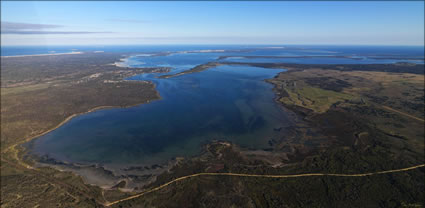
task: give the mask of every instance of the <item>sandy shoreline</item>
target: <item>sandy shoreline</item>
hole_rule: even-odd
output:
[[[5,152],[15,148],[18,145],[22,145],[20,144],[26,143],[34,139],[42,136],[55,130],[63,125],[75,117],[85,114],[93,112],[98,110],[114,108],[128,108],[137,106],[142,104],[146,104],[154,100],[147,100],[147,101],[126,106],[98,106],[90,109],[84,112],[78,113],[73,114],[67,117],[61,122],[54,127],[48,130],[34,136],[27,138],[22,141],[15,144],[7,148],[6,148]],[[46,54],[49,55],[55,55],[76,54],[83,54],[83,52],[70,52],[72,53],[52,54]],[[155,91],[158,97],[158,99],[153,99],[155,100],[159,100],[162,98],[161,97],[156,89],[156,85],[154,84],[153,83]],[[5,57],[16,57],[18,56],[2,56],[2,58]],[[125,60],[131,57],[126,57],[119,60]],[[38,56],[40,55],[27,55],[29,56]],[[22,55],[24,56],[19,56],[19,57],[28,56],[26,55]],[[121,67],[125,67],[123,66],[118,66]],[[131,66],[127,66],[128,68]]]
[[[119,62],[116,62],[110,65],[112,65],[117,67],[126,68],[130,68],[130,65],[128,63],[128,59],[132,57],[135,57],[133,56],[129,56],[131,57],[121,58]]]
[[[119,62],[112,63],[111,65],[118,67],[125,68],[134,68],[136,67],[131,67],[129,63],[128,64],[129,59],[136,57],[151,57],[156,55],[158,54],[151,54],[141,53],[143,54],[129,55],[128,55],[120,59]]]
[[[41,54],[24,55],[20,55],[6,56],[1,56],[1,58],[6,58],[21,57],[25,57],[40,56],[47,56],[62,55],[66,55],[79,54],[83,54],[83,52],[69,52],[67,53],[63,53]]]
[[[28,138],[6,149],[10,149],[14,147],[15,146],[20,145],[24,143],[28,142],[34,139],[42,136],[55,130],[63,125],[72,119],[78,116],[89,113],[99,110],[115,108],[128,108],[137,106],[143,104],[149,103],[151,100],[146,101],[148,102],[139,103],[132,105],[126,106],[120,107],[122,106],[101,106],[95,107],[87,111],[80,113],[76,113],[69,116],[64,120],[54,127],[46,131],[36,135]]]
[[[29,165],[23,161],[19,158],[17,150],[15,148],[18,146],[45,135],[59,128],[72,119],[78,116],[89,113],[99,110],[114,108],[128,108],[137,106],[143,104],[149,103],[152,100],[148,100],[148,101],[127,106],[122,106],[124,107],[118,106],[101,106],[95,107],[84,112],[72,114],[66,118],[61,122],[54,127],[41,133],[34,136],[31,136],[5,149],[3,152],[4,153],[11,151],[14,153],[14,159],[20,164],[25,167],[29,169],[35,169],[33,166]]]
[[[2,153],[11,153],[12,158],[14,158],[17,163],[29,169],[36,170],[40,167],[38,163],[33,164],[29,164],[22,159],[19,155],[20,150],[17,147],[20,145],[24,144],[47,134],[59,128],[74,118],[85,114],[100,110],[108,109],[121,108],[129,108],[149,103],[152,101],[160,100],[161,98],[158,91],[155,90],[158,97],[157,99],[148,100],[137,103],[124,106],[119,106],[107,105],[94,107],[82,112],[72,114],[65,118],[59,123],[53,127],[44,131],[33,136],[30,136],[19,142],[6,148]],[[105,189],[109,189],[118,182],[115,180],[105,180],[97,183],[93,183],[90,179],[97,175],[84,171],[79,173],[78,171],[74,171],[70,169],[54,167],[55,166],[46,164],[48,166],[53,167],[58,170],[61,171],[65,170],[71,172],[78,177],[83,178],[84,183],[89,184],[95,185],[101,188]],[[81,52],[71,53],[74,54],[81,54]],[[154,89],[156,87],[154,83]],[[105,184],[105,181],[109,183]],[[56,55],[55,53],[51,55]],[[127,58],[123,58],[122,60]]]
[[[52,167],[59,171],[67,171],[73,173],[76,177],[81,177],[85,184],[93,185],[105,189],[110,189],[121,181],[126,181],[127,191],[134,191],[134,188],[138,186],[143,186],[154,181],[159,174],[170,169],[177,162],[173,160],[161,165],[161,168],[153,170],[145,170],[145,175],[151,174],[152,176],[144,182],[132,183],[132,179],[119,175],[115,175],[116,170],[112,169],[110,170],[105,166],[94,163],[92,164],[81,164],[80,168],[75,169],[77,163],[71,163],[67,165],[57,165],[40,162],[42,163],[37,162],[33,165],[30,165],[20,158],[17,153],[16,146],[32,141],[57,129],[68,122],[75,117],[100,110],[108,109],[125,108],[135,107],[136,106],[149,103],[154,100],[147,100],[149,101],[126,106],[101,106],[95,107],[87,111],[70,115],[64,120],[54,127],[48,130],[34,136],[32,136],[18,143],[7,148],[5,152],[10,151],[15,152],[14,156],[18,163],[29,169],[35,170],[40,167]],[[104,174],[109,172],[113,173],[113,175]],[[161,97],[157,98],[161,100]]]

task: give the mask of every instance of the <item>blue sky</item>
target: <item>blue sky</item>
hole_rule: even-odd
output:
[[[53,2],[49,1],[39,2],[7,2],[1,1],[2,45],[83,45],[158,44],[325,44],[348,45],[424,45],[424,2],[274,2],[245,2],[241,1],[225,2],[149,2],[145,1],[133,2],[102,2],[98,1],[88,2]]]

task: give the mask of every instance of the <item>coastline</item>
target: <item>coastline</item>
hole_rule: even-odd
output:
[[[4,152],[6,152],[15,147],[24,143],[26,143],[34,139],[42,136],[55,130],[65,124],[65,123],[78,116],[89,113],[99,110],[115,108],[128,108],[137,106],[142,104],[146,104],[152,101],[159,100],[161,99],[160,93],[156,90],[155,90],[158,97],[157,99],[152,100],[148,100],[145,102],[137,103],[132,105],[124,106],[99,106],[95,107],[83,112],[79,113],[75,113],[67,117],[62,121],[54,127],[50,129],[31,137],[25,139],[7,148]],[[128,57],[120,59],[120,61],[126,60],[134,56],[128,56]],[[135,67],[127,66],[118,66],[116,67],[129,68],[133,68]],[[73,54],[83,54],[83,52],[70,52]],[[65,55],[69,53],[63,53],[61,54],[51,54],[52,55]],[[153,88],[156,89],[156,87],[155,83],[151,83],[153,84]],[[22,55],[22,56],[19,57],[27,57],[27,55]],[[28,55],[29,56],[39,56],[37,55]],[[18,57],[16,56],[8,56],[11,57]],[[121,80],[126,81],[124,77],[123,79]],[[50,55],[50,54],[46,54],[46,55]],[[6,56],[2,56],[2,58],[4,57]]]
[[[218,62],[209,62],[207,63],[198,65],[190,69],[181,72],[175,73],[177,74],[162,75],[157,78],[166,79],[179,76],[186,74],[194,73],[203,71],[213,67],[218,67],[216,66],[224,65]]]
[[[117,62],[112,63],[111,65],[116,66],[114,67],[125,68],[133,68],[128,64],[128,60],[133,57],[136,57],[134,56],[128,56],[124,58],[122,58]]]
[[[84,112],[78,113],[73,114],[67,117],[62,121],[54,127],[34,136],[32,136],[16,144],[11,147],[9,147],[11,151],[16,154],[14,156],[18,163],[28,168],[33,169],[37,169],[37,163],[33,164],[27,162],[18,155],[21,151],[14,148],[18,146],[31,141],[49,133],[57,129],[63,125],[67,122],[76,117],[84,114],[93,112],[98,110],[114,108],[126,108],[133,107],[138,105],[145,104],[150,102],[150,100],[146,101],[148,102],[144,102],[133,105],[125,106],[98,106],[90,109]],[[94,185],[106,190],[111,188],[112,186],[116,185],[115,183],[110,185],[100,184],[95,183],[90,181],[90,177],[92,178],[95,173],[91,174],[84,174],[73,171],[71,166],[67,168],[68,167],[61,167],[53,165],[46,165],[56,169],[60,171],[68,171],[79,177],[81,177],[86,184]],[[219,63],[213,62],[201,66],[202,71],[217,65]],[[158,90],[156,90],[157,95],[159,100],[161,97]],[[164,171],[171,167],[169,163]],[[100,169],[105,168],[105,166],[100,167],[95,167]],[[206,68],[202,70],[202,66],[206,66]],[[194,73],[192,71],[185,73]],[[155,83],[153,88],[156,88]],[[121,61],[125,59],[124,57]],[[106,169],[105,169],[107,171],[111,171]],[[122,178],[118,180],[123,180]],[[158,99],[153,99],[156,100]],[[90,168],[92,167],[87,167]]]
[[[100,110],[115,108],[128,108],[133,107],[151,102],[151,100],[148,100],[148,101],[132,105],[124,106],[99,106],[92,108],[87,111],[73,114],[67,117],[62,121],[54,127],[43,132],[25,139],[7,148],[3,151],[3,153],[7,153],[10,151],[12,151],[14,159],[20,164],[25,167],[29,169],[37,169],[30,165],[29,165],[19,158],[18,156],[19,150],[18,152],[15,148],[19,145],[21,145],[35,139],[47,134],[59,128],[65,124],[72,119],[78,116]],[[157,98],[161,100],[161,97]]]
[[[45,54],[40,54],[24,55],[19,55],[5,56],[1,56],[1,58],[12,58],[25,57],[42,56],[46,56],[63,55],[69,55],[80,54],[84,54],[84,52],[70,52],[66,53],[61,53]]]
[[[111,63],[111,65],[116,66],[114,67],[125,68],[134,68],[136,67],[131,67],[130,64],[128,64],[129,59],[134,57],[146,55],[147,54],[140,54],[138,55],[126,55],[122,58],[120,58],[118,62]],[[151,56],[150,54],[149,56]]]
[[[57,123],[52,125],[52,127],[36,133],[35,135],[28,135],[28,137],[23,137],[23,140],[15,143],[8,147],[5,147],[2,151],[5,155],[9,155],[6,158],[2,157],[2,159],[16,164],[24,168],[35,171],[43,171],[38,168],[42,167],[33,157],[25,158],[25,155],[27,155],[29,149],[26,147],[22,147],[21,145],[41,137],[61,127],[72,119],[82,115],[100,110],[109,109],[125,108],[129,108],[141,105],[151,103],[149,102],[162,99],[159,92],[156,87],[155,83],[151,82],[152,88],[155,92],[156,96],[149,99],[146,99],[138,102],[130,103],[127,105],[105,105],[89,107],[85,110],[80,111],[63,118]],[[84,174],[80,174],[69,169],[63,169],[58,167],[46,165],[59,171],[66,171],[71,173],[75,176],[82,179],[85,184],[92,185],[96,186],[104,190],[110,189],[113,186],[102,186],[98,184],[89,182],[91,180],[86,180]],[[130,80],[125,80],[126,77],[121,77],[120,80],[127,82],[133,82]],[[133,56],[128,55],[120,60],[121,61]],[[171,166],[168,163],[166,167],[168,170]],[[67,55],[65,54],[50,54],[53,55]],[[127,66],[124,68],[133,68],[135,67]],[[87,177],[92,177],[94,176],[89,174]],[[80,52],[76,53],[71,54],[83,54]],[[33,55],[38,57],[40,55]],[[133,189],[129,190],[128,191],[133,191]],[[115,183],[111,185],[116,185]]]

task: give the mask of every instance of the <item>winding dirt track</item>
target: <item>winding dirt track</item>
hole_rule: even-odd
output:
[[[308,173],[304,174],[286,175],[262,175],[252,174],[230,173],[198,173],[190,175],[177,178],[171,181],[157,187],[151,189],[147,191],[119,200],[104,204],[104,206],[108,207],[119,203],[140,197],[144,195],[161,189],[176,182],[184,180],[190,178],[204,176],[228,176],[247,177],[251,177],[274,178],[294,178],[299,177],[322,176],[346,177],[363,177],[375,175],[386,174],[391,173],[402,172],[411,170],[423,167],[425,167],[425,163],[420,165],[412,166],[407,168],[391,170],[374,172],[367,173],[353,174],[344,174],[322,173]]]
[[[391,108],[390,107],[381,105],[384,109],[395,112],[408,117],[419,121],[424,122],[424,119],[418,118],[412,115],[408,114],[404,112],[399,111],[395,109]]]
[[[263,175],[253,174],[231,173],[198,173],[177,178],[164,184],[141,193],[122,199],[111,202],[103,203],[95,199],[96,203],[101,204],[106,207],[109,207],[116,204],[143,196],[144,195],[161,189],[179,181],[191,178],[205,176],[225,176],[248,177],[273,178],[292,178],[301,177],[322,176],[345,177],[362,177],[374,175],[402,172],[411,170],[423,167],[425,167],[425,163],[407,168],[383,171],[366,173],[354,174],[344,174],[322,173],[308,173],[304,174],[284,175]],[[12,151],[17,164],[15,164],[2,158],[1,161],[9,164],[18,168],[25,168],[30,171],[33,171],[33,174],[40,176],[48,182],[60,185],[69,189],[75,189],[75,187],[70,186],[63,182],[57,180],[53,180],[45,175],[38,173],[37,169],[34,168],[21,161],[17,154],[16,146],[46,134],[58,128],[73,118],[79,115],[86,113],[91,112],[102,109],[115,107],[113,106],[100,106],[89,110],[83,113],[77,113],[70,116],[53,128],[40,134],[33,136],[22,141],[5,149],[2,153],[6,153]],[[379,105],[383,108],[387,110],[392,111],[419,121],[424,122],[424,120],[403,112],[394,109],[387,106]],[[91,198],[88,194],[80,190],[76,190],[78,192],[87,198]]]

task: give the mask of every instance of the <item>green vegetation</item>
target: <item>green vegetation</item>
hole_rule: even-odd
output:
[[[184,74],[195,73],[203,71],[208,69],[214,67],[221,65],[220,63],[216,62],[208,62],[210,63],[202,64],[197,66],[192,68],[192,69],[181,72],[175,74],[167,75],[163,75],[159,77],[161,78],[169,78],[184,75]]]
[[[347,94],[337,92],[313,87],[302,87],[300,88],[284,89],[288,96],[289,97],[283,97],[279,100],[287,105],[295,105],[310,109],[317,113],[322,113],[327,111],[333,104],[337,102],[351,99],[353,97]]]

